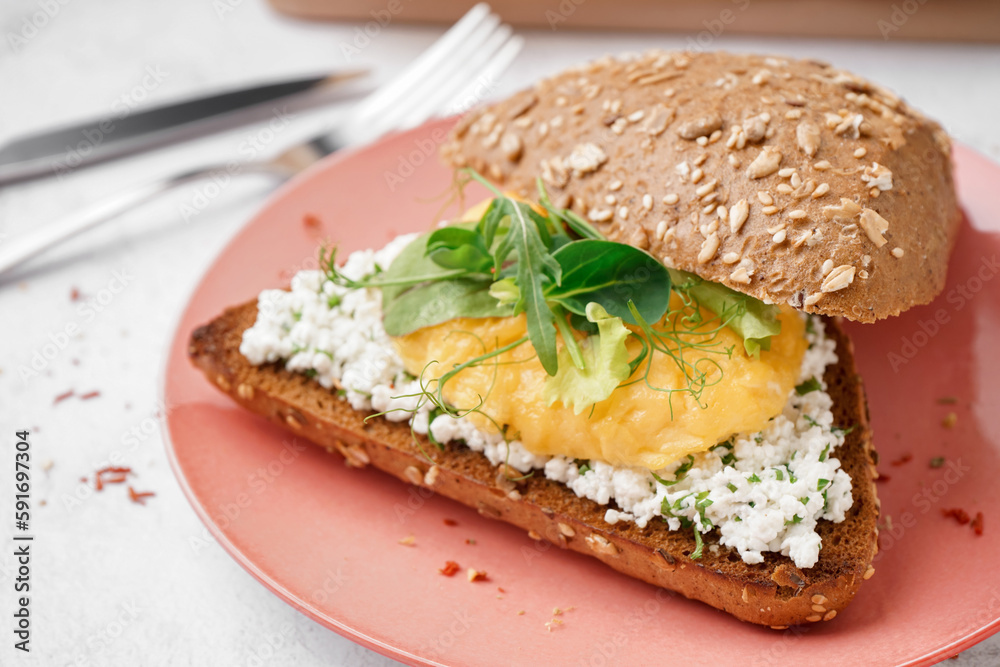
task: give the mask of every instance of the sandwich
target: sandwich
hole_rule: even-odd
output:
[[[522,528],[531,537],[595,557],[620,572],[714,606],[744,621],[778,628],[835,619],[872,574],[878,536],[877,462],[862,384],[841,320],[871,323],[932,300],[941,290],[960,219],[951,175],[949,138],[940,127],[876,84],[818,62],[773,57],[657,52],[601,59],[553,77],[500,102],[473,110],[457,122],[441,152],[460,184],[476,181],[491,194],[459,218],[341,259],[333,246],[320,249],[320,270],[299,272],[288,289],[265,290],[256,301],[231,308],[191,334],[190,359],[215,385],[244,407],[344,457],[348,466],[372,466]]]

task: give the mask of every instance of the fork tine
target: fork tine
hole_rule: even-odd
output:
[[[471,83],[480,80],[484,68],[510,39],[513,30],[508,26],[502,26],[478,45],[467,55],[456,56],[453,66],[447,71],[426,84],[418,94],[411,95],[406,104],[400,106],[393,115],[392,126],[401,129],[414,127],[441,110],[460,91],[469,87]]]
[[[522,49],[524,44],[523,38],[519,36],[514,36],[507,42],[485,66],[480,75],[474,79],[458,93],[452,97],[448,103],[443,106],[443,115],[451,115],[463,113],[478,103],[483,101],[482,96],[476,93],[477,89],[484,82],[488,83],[496,80],[510,65]]]
[[[442,91],[457,85],[464,85],[468,80],[467,65],[480,57],[487,57],[492,54],[486,50],[496,48],[493,36],[496,32],[510,32],[508,27],[498,27],[499,19],[491,15],[492,21],[483,22],[468,34],[467,38],[452,51],[447,59],[421,80],[395,104],[378,111],[366,119],[365,126],[380,134],[393,129],[399,129],[402,122],[411,115],[412,109],[416,106],[423,106],[428,99],[440,96]]]
[[[415,87],[421,85],[426,77],[446,63],[453,52],[464,44],[472,33],[484,23],[499,23],[499,18],[492,15],[488,5],[480,2],[470,10],[406,69],[392,80],[381,86],[357,107],[357,116],[362,117],[379,113],[382,109],[391,107],[398,102]]]

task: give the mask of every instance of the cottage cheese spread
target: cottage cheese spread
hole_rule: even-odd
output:
[[[717,447],[655,472],[669,486],[659,482],[648,470],[610,465],[597,460],[582,462],[562,456],[537,456],[517,441],[505,442],[502,435],[481,431],[467,420],[441,415],[430,421],[432,405],[419,400],[420,383],[407,374],[381,322],[381,292],[377,289],[348,290],[332,283],[319,271],[302,271],[293,278],[290,291],[268,289],[259,295],[257,322],[244,333],[240,351],[253,364],[283,361],[289,370],[311,374],[325,388],[338,390],[355,410],[382,412],[389,421],[409,421],[415,433],[430,433],[439,443],[460,440],[496,465],[504,463],[522,472],[537,471],[601,505],[615,504],[605,514],[606,522],[632,521],[641,527],[660,517],[674,530],[689,526],[703,533],[717,527],[721,544],[736,549],[746,563],[760,563],[764,552],[781,552],[802,568],[812,567],[818,561],[821,539],[816,531],[817,520],[843,521],[852,504],[851,481],[831,452],[844,441],[844,431],[833,424],[832,402],[822,378],[826,368],[837,361],[834,342],[825,337],[823,321],[813,318],[806,334],[810,344],[803,360],[799,382],[817,379],[821,388],[801,395],[792,390],[783,411],[760,433],[739,434]],[[403,235],[377,251],[368,250],[352,253],[341,270],[355,280],[389,264],[416,235]]]

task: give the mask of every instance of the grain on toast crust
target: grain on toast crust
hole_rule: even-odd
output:
[[[670,531],[663,522],[652,522],[644,528],[623,521],[613,526],[603,520],[606,507],[577,496],[563,485],[537,475],[514,484],[481,454],[453,442],[440,451],[421,436],[419,447],[406,424],[376,418],[364,424],[365,416],[306,376],[285,370],[281,364],[253,366],[238,352],[243,332],[255,322],[257,309],[254,301],[230,309],[192,333],[188,356],[213,384],[242,406],[329,450],[343,455],[348,466],[371,466],[477,509],[484,517],[503,520],[528,531],[530,536],[595,557],[620,572],[711,605],[744,621],[776,627],[833,619],[854,597],[862,581],[873,573],[871,562],[876,552],[879,505],[875,489],[875,459],[863,386],[854,366],[852,345],[836,320],[827,319],[827,334],[837,342],[838,364],[826,373],[836,424],[855,426],[835,453],[852,479],[854,504],[841,524],[819,521],[818,531],[824,542],[817,565],[804,571],[780,554],[766,553],[763,564],[746,565],[735,550],[721,546],[713,552],[714,536],[706,534],[704,556],[696,561],[688,556],[696,547],[691,531]],[[433,467],[421,451],[433,457]]]

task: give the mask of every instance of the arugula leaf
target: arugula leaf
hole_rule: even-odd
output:
[[[558,401],[567,406],[572,405],[575,414],[579,414],[588,407],[609,397],[622,381],[626,380],[631,372],[625,341],[630,334],[620,318],[610,316],[606,310],[594,301],[586,307],[586,316],[589,321],[598,324],[599,335],[587,337],[580,346],[583,359],[583,368],[571,362],[571,348],[566,344],[558,354],[559,366],[556,374],[546,379],[543,396],[549,406]]]
[[[516,282],[521,295],[514,308],[514,314],[525,313],[529,340],[534,347],[539,360],[548,375],[555,375],[558,368],[556,318],[545,297],[544,286],[550,283],[560,284],[562,268],[549,252],[540,231],[543,226],[533,219],[529,205],[509,199],[493,187],[490,183],[474,172],[470,172],[473,178],[494,192],[497,198],[493,203],[510,219],[510,228],[493,253],[495,270],[498,274],[512,252],[516,252]]]
[[[748,355],[759,357],[760,350],[770,350],[770,337],[780,334],[781,324],[777,317],[779,310],[777,306],[768,305],[754,298],[731,289],[721,284],[707,281],[693,274],[674,269],[668,269],[676,291],[685,292],[701,305],[715,313],[734,331],[744,339],[744,345]]]
[[[610,314],[632,324],[637,324],[627,305],[632,300],[644,320],[657,323],[667,311],[670,298],[670,276],[664,265],[647,253],[631,246],[603,240],[586,239],[569,243],[554,252],[553,256],[563,269],[561,283],[549,285],[545,291],[546,298],[558,303],[573,313],[584,316],[589,303],[597,302]]]
[[[439,324],[457,318],[510,317],[513,313],[513,304],[501,304],[488,290],[489,282],[463,279],[436,282],[430,282],[410,289],[389,300],[385,298],[383,288],[383,314],[385,331],[391,336],[402,336],[422,328]]]

